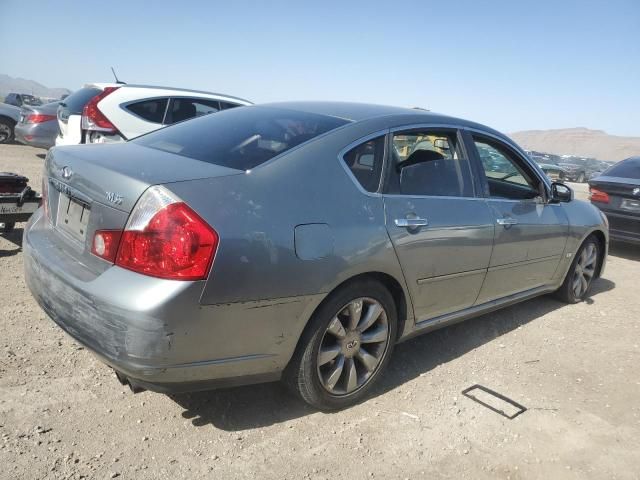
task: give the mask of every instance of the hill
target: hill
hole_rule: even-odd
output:
[[[68,88],[49,88],[35,81],[21,78],[15,78],[5,74],[0,74],[0,97],[4,98],[10,93],[25,93],[34,95],[38,97],[53,98],[59,99],[62,95],[72,93]]]
[[[584,128],[570,128],[568,129],[522,131],[509,134],[511,138],[524,148],[528,150],[533,150],[560,155],[571,155],[596,158],[600,160],[618,161],[633,156],[640,155],[640,137],[626,137],[610,135],[603,131]]]

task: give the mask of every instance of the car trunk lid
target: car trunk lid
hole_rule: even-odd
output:
[[[604,204],[598,203],[599,207],[604,210],[619,210],[630,215],[640,216],[640,179],[636,179],[623,177],[600,176],[589,182],[590,187],[597,189],[608,194],[609,198],[609,204]]]
[[[60,147],[50,150],[45,166],[46,209],[49,219],[48,235],[51,243],[59,246],[60,250],[74,258],[91,272],[97,274],[109,267],[109,263],[91,254],[91,248],[96,230],[123,230],[135,203],[149,186],[201,178],[220,177],[244,172],[128,143],[115,145],[85,145]]]
[[[142,193],[151,185],[168,183],[201,178],[216,177],[242,173],[241,171],[141,146],[131,143],[112,145],[88,145],[63,147],[51,151],[46,164],[47,175],[59,189],[67,189],[82,200],[91,203],[96,202],[124,212],[129,213]]]

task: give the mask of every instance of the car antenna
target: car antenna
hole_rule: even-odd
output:
[[[125,84],[127,83],[119,80],[113,67],[110,67],[112,71],[112,72],[117,84]]]

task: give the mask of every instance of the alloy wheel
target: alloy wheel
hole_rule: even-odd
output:
[[[322,339],[317,357],[318,373],[321,384],[331,395],[342,396],[351,394],[363,387],[371,379],[381,363],[388,349],[390,331],[386,312],[381,303],[371,298],[364,297],[353,300],[342,308],[329,323]]]
[[[576,298],[581,298],[587,291],[595,273],[597,261],[597,247],[592,243],[588,243],[582,251],[575,267],[572,286],[573,292]]]

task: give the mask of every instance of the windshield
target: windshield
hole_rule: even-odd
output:
[[[235,169],[249,170],[315,137],[348,123],[346,120],[327,116],[276,108],[251,106],[232,109],[190,120],[159,130],[138,138],[132,142],[148,147]]]

